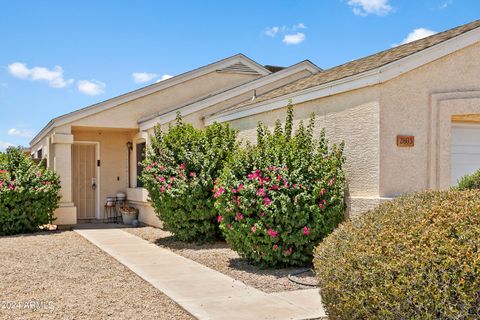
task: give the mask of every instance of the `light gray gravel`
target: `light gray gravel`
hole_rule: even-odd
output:
[[[311,289],[311,287],[296,284],[288,280],[287,275],[290,273],[301,270],[306,268],[259,269],[259,267],[252,265],[245,260],[240,258],[238,254],[229,248],[225,242],[218,242],[211,244],[199,245],[177,241],[172,237],[170,233],[160,229],[146,226],[148,227],[122,229],[125,231],[131,233],[192,260],[225,274],[246,284],[268,293],[305,289]],[[307,274],[296,279],[311,284],[315,284],[314,274],[310,272]]]
[[[0,237],[0,319],[91,319],[194,319],[192,317],[161,292],[137,276],[127,268],[74,232],[66,231],[63,232],[46,232],[10,237]]]

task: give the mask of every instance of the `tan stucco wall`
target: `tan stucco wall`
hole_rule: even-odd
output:
[[[380,157],[381,176],[380,181],[380,195],[388,197],[430,188],[448,188],[450,184],[450,144],[451,114],[480,113],[478,101],[471,100],[480,95],[470,91],[480,90],[480,44],[475,44],[412,71],[383,84],[380,89],[380,100],[381,104],[380,113],[381,124],[380,135],[381,142]],[[396,146],[396,134],[406,134],[415,136],[415,146],[411,148],[400,148]],[[440,163],[438,169],[436,163]],[[440,108],[445,111],[439,112]]]
[[[101,208],[100,217],[103,217],[103,207],[107,196],[116,196],[117,192],[126,193],[128,187],[127,176],[127,149],[126,145],[127,141],[132,141],[132,137],[135,135],[135,131],[121,130],[112,131],[101,128],[94,128],[75,130],[75,127],[72,131],[75,142],[82,141],[87,141],[100,142],[100,158],[101,162],[100,171],[100,210]]]
[[[97,113],[74,122],[73,125],[80,126],[103,127],[128,128],[137,128],[139,119],[146,116],[150,116],[157,113],[170,111],[179,105],[194,100],[218,90],[223,89],[244,83],[259,77],[255,75],[246,74],[224,73],[212,72],[199,77],[176,85],[169,88],[120,105],[112,109]]]

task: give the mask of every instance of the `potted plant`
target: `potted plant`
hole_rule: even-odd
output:
[[[124,224],[127,225],[131,225],[133,221],[137,219],[138,212],[136,208],[127,206],[123,206],[121,207],[120,208],[120,212],[122,215],[122,219]]]

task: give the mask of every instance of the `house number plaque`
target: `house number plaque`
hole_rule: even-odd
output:
[[[397,146],[400,147],[413,147],[414,145],[414,136],[406,135],[397,135]]]

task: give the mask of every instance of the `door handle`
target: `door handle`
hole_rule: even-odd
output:
[[[97,186],[96,182],[96,178],[92,178],[91,185],[92,189],[95,190]]]

